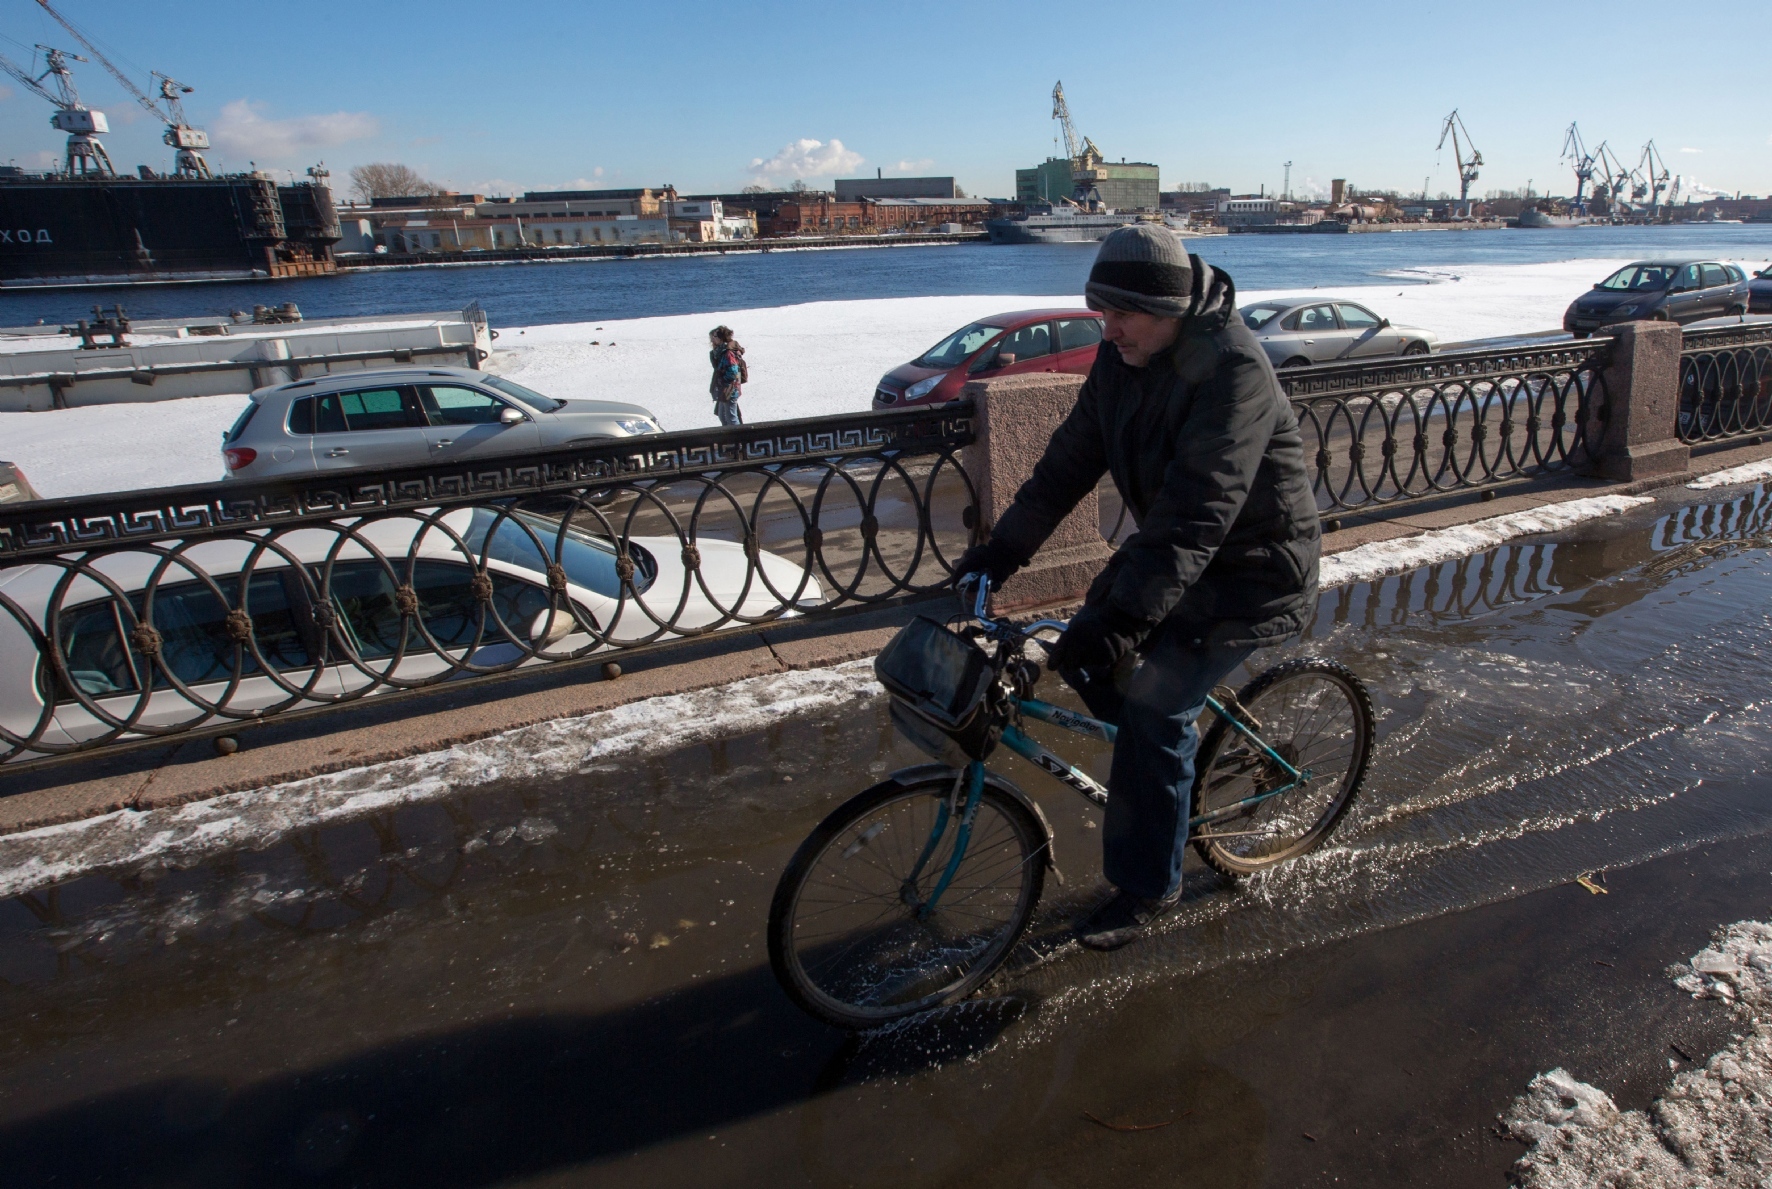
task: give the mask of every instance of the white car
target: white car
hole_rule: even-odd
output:
[[[31,736],[49,711],[43,742],[64,746],[101,736],[120,724],[161,729],[198,725],[214,704],[254,716],[447,679],[464,661],[481,669],[512,667],[615,646],[589,633],[587,624],[615,643],[669,638],[718,624],[730,614],[755,619],[794,615],[823,601],[822,587],[800,564],[761,550],[753,570],[741,543],[699,538],[699,580],[685,567],[683,543],[673,536],[629,539],[632,593],[624,595],[617,552],[612,541],[531,513],[477,506],[437,515],[434,508],[387,519],[196,543],[181,554],[191,564],[170,563],[155,588],[152,620],[160,636],[158,664],[145,655],[133,626],[145,613],[145,592],[161,559],[141,551],[103,555],[90,565],[128,598],[133,614],[101,582],[83,574],[69,580],[52,628],[48,612],[67,570],[53,563],[17,567],[0,574],[0,723],[17,736]],[[244,601],[259,659],[233,635],[246,621],[228,616],[248,561],[253,566]],[[39,654],[31,629],[57,639],[75,695]],[[549,563],[557,556],[575,616],[549,599]],[[491,612],[482,615],[474,563],[482,560],[491,583]],[[4,608],[8,601],[31,617],[30,630]],[[331,601],[324,607],[312,596],[328,581]],[[235,650],[244,649],[235,685]]]

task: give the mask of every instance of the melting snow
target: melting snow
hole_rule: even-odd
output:
[[[1503,1121],[1513,1135],[1532,1146],[1514,1168],[1516,1182],[1527,1189],[1585,1189],[1590,1186],[1638,1187],[1645,1189],[1755,1189],[1772,1184],[1772,1023],[1760,1017],[1772,1007],[1772,925],[1745,920],[1720,931],[1714,943],[1671,971],[1675,985],[1699,998],[1721,999],[1741,1013],[1750,1030],[1704,1064],[1678,1073],[1662,1096],[1645,1111],[1620,1112],[1607,1094],[1558,1068],[1534,1078]]]
[[[1690,490],[1707,490],[1719,487],[1758,482],[1772,478],[1772,458],[1718,471],[1701,476],[1686,485]]]
[[[868,659],[831,667],[763,676],[712,689],[647,699],[596,713],[539,724],[435,752],[163,809],[123,811],[0,837],[0,898],[98,870],[133,867],[148,863],[183,866],[230,850],[271,846],[287,832],[355,818],[396,806],[439,799],[481,784],[568,775],[635,752],[683,746],[766,727],[781,718],[834,709],[881,692]]]

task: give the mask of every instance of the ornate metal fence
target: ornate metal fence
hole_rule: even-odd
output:
[[[1772,431],[1772,323],[1759,323],[1685,332],[1680,364],[1680,402],[1678,437],[1689,445]]]
[[[862,604],[915,597],[941,588],[977,520],[976,496],[958,455],[974,434],[969,404],[630,438],[583,449],[393,471],[347,471],[278,482],[212,484],[0,506],[0,762],[24,762],[351,703],[373,695],[507,674],[522,666],[608,661],[627,649]]]
[[[1582,342],[1287,369],[1280,376],[1301,424],[1320,508],[1325,512],[1355,510],[1428,495],[1571,470],[1588,462],[1588,445],[1607,413],[1602,371],[1609,338]]]

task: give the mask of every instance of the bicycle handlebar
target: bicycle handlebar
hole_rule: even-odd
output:
[[[1024,636],[1033,636],[1043,630],[1052,629],[1061,633],[1068,628],[1068,622],[1052,619],[1037,620],[1023,628],[997,622],[988,616],[988,598],[991,587],[989,576],[982,574],[977,574],[977,591],[974,602],[973,616],[990,634],[997,635],[1015,633]]]

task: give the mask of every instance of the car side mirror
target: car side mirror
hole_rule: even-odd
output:
[[[538,648],[550,645],[570,634],[576,623],[571,612],[564,608],[557,610],[549,609],[541,611],[531,623],[528,633],[531,645]]]
[[[507,406],[499,413],[499,422],[506,427],[523,423],[526,419],[525,415],[518,410]]]
[[[1004,367],[1012,365],[1017,361],[1017,356],[1011,353],[1000,353],[997,358],[995,366]]]
[[[1390,328],[1392,324],[1388,318],[1381,318],[1379,322],[1379,328]]]

